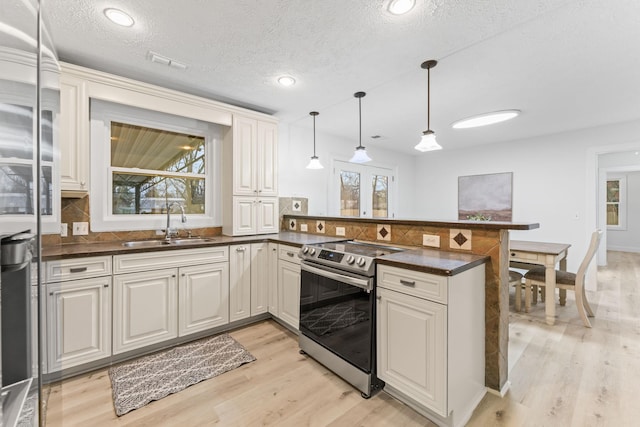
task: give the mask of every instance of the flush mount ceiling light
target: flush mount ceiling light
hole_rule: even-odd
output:
[[[282,76],[277,79],[277,80],[280,85],[287,87],[293,86],[296,82],[296,81],[293,77],[289,76]]]
[[[113,8],[108,8],[104,10],[105,16],[114,23],[122,26],[129,27],[133,26],[135,20],[131,16],[121,10]]]
[[[478,127],[494,124],[509,120],[515,118],[520,114],[520,110],[503,110],[494,112],[477,115],[456,121],[452,124],[452,128],[457,129],[462,129]]]
[[[320,113],[313,111],[309,113],[313,118],[313,155],[309,163],[306,167],[308,169],[323,169],[323,167],[319,160],[319,159],[316,155],[316,134],[315,125],[316,117]]]
[[[435,133],[430,128],[430,69],[437,65],[437,60],[427,60],[421,64],[421,68],[427,69],[428,74],[427,97],[427,130],[423,131],[423,135],[420,141],[414,148],[417,150],[422,152],[438,150],[443,148],[436,141]]]
[[[387,10],[391,13],[395,15],[401,15],[406,13],[410,11],[415,5],[415,0],[391,0],[388,5]]]
[[[357,163],[364,163],[368,162],[372,160],[366,153],[366,148],[362,146],[361,141],[362,136],[361,105],[361,99],[367,94],[364,92],[355,92],[354,97],[358,98],[359,108],[359,146],[355,150],[354,154],[348,162]]]

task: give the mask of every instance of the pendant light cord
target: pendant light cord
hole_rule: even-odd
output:
[[[361,138],[362,130],[361,132],[362,127],[361,122],[361,98],[362,97],[358,98],[359,104],[359,147],[362,147],[361,142]]]
[[[316,130],[315,126],[316,118],[314,114],[313,117],[313,144],[314,150],[313,148],[314,156],[315,158],[316,156]]]
[[[428,93],[427,112],[427,120],[428,126],[427,124],[427,129],[430,130],[430,69],[431,68],[427,69],[428,75],[428,87],[427,85]]]

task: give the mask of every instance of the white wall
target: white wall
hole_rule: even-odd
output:
[[[330,215],[328,201],[332,159],[348,161],[358,143],[357,138],[353,140],[342,139],[316,131],[316,154],[325,168],[321,170],[308,170],[306,167],[313,153],[313,132],[311,128],[293,125],[281,124],[279,128],[279,196],[284,197],[305,197],[309,199],[309,207],[308,214],[317,216]],[[396,183],[397,193],[395,210],[397,218],[414,217],[415,157],[382,149],[372,143],[362,142],[367,149],[367,153],[374,160],[366,165],[397,168]]]
[[[477,148],[460,150],[446,150],[446,140],[441,142],[445,150],[421,155],[416,166],[416,182],[423,183],[416,188],[416,210],[419,217],[435,219],[457,219],[457,181],[459,176],[503,172],[513,172],[513,222],[540,222],[540,229],[525,231],[512,231],[510,235],[512,239],[568,243],[572,245],[568,258],[568,270],[576,271],[586,251],[591,233],[596,227],[596,209],[597,175],[592,163],[597,164],[597,153],[606,152],[608,146],[636,144],[640,149],[640,120],[620,124],[505,143],[478,146]]]
[[[607,248],[611,250],[615,250],[633,252],[640,252],[640,172],[634,172],[626,174],[626,205],[627,211],[626,216],[627,222],[626,230],[607,230]]]

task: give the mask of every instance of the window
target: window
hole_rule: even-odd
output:
[[[607,227],[608,229],[617,230],[626,230],[626,208],[625,204],[626,190],[626,177],[620,177],[618,178],[608,178],[606,187]]]
[[[394,177],[391,169],[364,165],[359,165],[341,161],[334,161],[334,174],[331,200],[338,200],[337,206],[331,210],[340,216],[374,218],[393,218],[394,214],[391,209],[390,196],[392,192],[390,184],[394,183]]]
[[[91,203],[91,215],[92,229],[98,231],[133,229],[163,229],[166,225],[166,208],[172,202],[179,202],[184,208],[188,219],[187,228],[204,227],[219,225],[219,163],[223,126],[186,118],[100,101],[91,100],[91,147],[92,169],[91,195],[98,195],[96,203]]]

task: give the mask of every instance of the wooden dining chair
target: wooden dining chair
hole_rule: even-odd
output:
[[[572,290],[575,292],[576,306],[585,326],[590,328],[591,324],[588,318],[588,316],[593,318],[594,314],[587,300],[584,286],[586,271],[594,256],[598,248],[603,233],[601,230],[597,230],[592,233],[590,245],[584,258],[579,267],[577,273],[556,270],[556,288],[568,290]],[[527,291],[534,286],[543,287],[545,286],[546,271],[545,267],[537,267],[528,271],[524,276]]]

